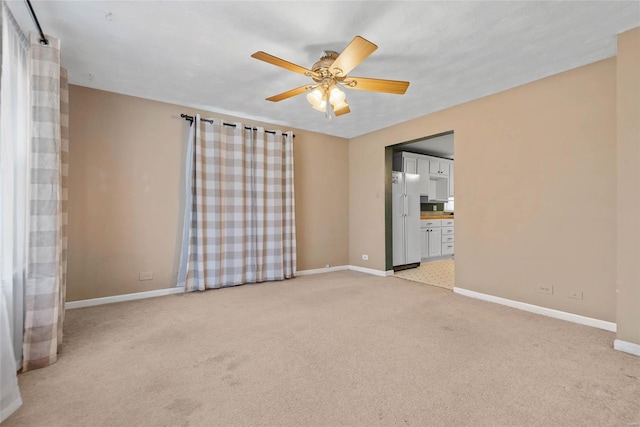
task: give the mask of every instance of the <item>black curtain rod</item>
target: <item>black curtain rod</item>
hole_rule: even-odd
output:
[[[193,123],[194,119],[194,116],[187,115],[185,114],[181,114],[180,117],[184,119]],[[225,126],[236,127],[236,124],[228,123],[223,122],[222,124]],[[201,119],[201,121],[204,121],[213,124],[214,121],[210,119]],[[257,128],[248,126],[245,126],[245,129],[250,130],[257,130]],[[265,130],[266,133],[275,134],[276,134],[276,131]],[[284,136],[288,136],[287,135],[283,133]],[[295,135],[292,136],[295,138]]]
[[[30,0],[25,0],[33,20],[36,25],[40,35],[40,39],[39,42],[44,45],[48,45],[49,43],[48,39],[45,36],[38,20],[34,10],[30,2]]]

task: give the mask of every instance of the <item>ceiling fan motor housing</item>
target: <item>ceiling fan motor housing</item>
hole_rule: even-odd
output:
[[[320,60],[313,64],[311,70],[317,74],[311,76],[314,81],[324,86],[328,86],[337,82],[342,82],[346,76],[337,76],[329,70],[331,66],[339,56],[339,53],[332,51],[325,51],[325,53]]]

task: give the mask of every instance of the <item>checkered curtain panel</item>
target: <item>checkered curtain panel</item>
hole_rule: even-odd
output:
[[[251,130],[236,122],[235,127],[223,125],[222,120],[214,119],[212,125],[196,116],[194,120],[193,144],[192,197],[191,221],[189,233],[189,248],[185,286],[186,290],[200,290],[291,278],[296,273],[296,245],[293,161],[293,133],[268,133],[262,128]]]
[[[46,366],[56,361],[58,347],[62,342],[62,328],[64,317],[65,287],[66,277],[68,138],[68,91],[66,70],[60,68],[59,40],[49,36],[49,45],[39,45],[37,34],[31,34],[30,53],[31,149],[30,158],[30,205],[27,277],[25,293],[25,318],[23,371]]]

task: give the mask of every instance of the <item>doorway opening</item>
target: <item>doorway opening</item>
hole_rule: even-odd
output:
[[[449,289],[453,289],[455,282],[455,201],[454,191],[455,173],[454,132],[450,131],[385,147],[385,218],[386,270],[395,270],[394,276]]]

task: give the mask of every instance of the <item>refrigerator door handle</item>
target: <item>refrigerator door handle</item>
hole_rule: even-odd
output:
[[[407,216],[409,212],[409,197],[408,195],[404,195],[404,206],[403,204],[404,210],[404,216]]]
[[[403,199],[407,196],[403,195],[400,195],[399,198],[400,198],[400,202],[398,206],[399,208],[399,215],[402,217],[406,216],[405,204],[403,201]]]

